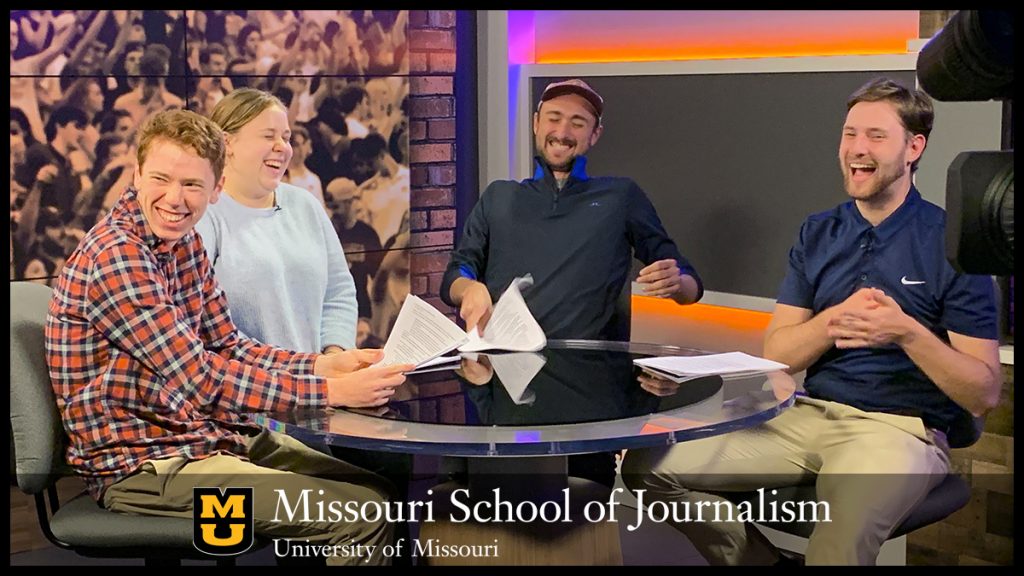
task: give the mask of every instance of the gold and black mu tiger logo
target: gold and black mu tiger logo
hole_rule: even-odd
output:
[[[194,487],[193,532],[193,544],[198,550],[207,554],[223,556],[240,554],[248,550],[254,543],[253,502],[253,488],[225,488],[222,493],[221,488]]]

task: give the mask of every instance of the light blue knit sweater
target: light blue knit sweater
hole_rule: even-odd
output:
[[[358,309],[354,283],[338,237],[321,204],[308,191],[282,182],[275,193],[278,208],[250,208],[239,203],[225,193],[221,193],[218,202],[210,205],[196,227],[203,241],[216,276],[226,294],[231,317],[244,334],[267,344],[302,352],[321,352],[328,344],[354,349]]]

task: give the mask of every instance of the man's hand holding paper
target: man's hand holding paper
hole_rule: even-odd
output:
[[[525,303],[520,291],[521,286],[529,286],[533,280],[528,277],[515,279],[496,304],[481,337],[477,330],[464,331],[442,313],[416,296],[410,295],[406,299],[384,348],[384,356],[379,365],[406,363],[418,366],[432,359],[457,349],[461,352],[473,352],[487,350],[534,351],[542,349],[546,344],[546,337]]]

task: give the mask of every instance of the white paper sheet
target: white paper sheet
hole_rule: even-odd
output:
[[[377,364],[381,366],[406,363],[419,365],[451,351],[467,341],[467,334],[437,309],[411,293],[405,300],[384,348],[384,358]]]
[[[741,352],[730,352],[726,353],[697,356],[671,356],[647,358],[634,360],[634,364],[651,369],[665,375],[677,377],[691,377],[716,374],[723,375],[728,374],[733,376],[758,374],[776,370],[786,370],[787,365],[751,355]]]
[[[474,328],[468,335],[458,325],[432,306],[414,295],[409,295],[404,302],[384,348],[384,357],[378,365],[409,363],[421,368],[429,367],[436,358],[456,349],[462,352],[476,352],[486,350],[504,350],[520,352],[541,350],[546,344],[546,337],[526,305],[519,288],[532,284],[532,277],[514,279],[495,306],[482,339]]]
[[[475,329],[468,333],[469,341],[458,349],[462,352],[477,352],[487,350],[505,350],[519,352],[531,352],[543,349],[546,344],[546,337],[527,306],[522,296],[520,287],[525,280],[516,278],[499,299],[481,337]],[[527,285],[532,284],[532,278],[525,281]]]

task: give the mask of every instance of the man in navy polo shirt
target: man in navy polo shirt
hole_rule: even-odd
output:
[[[934,115],[930,98],[887,79],[875,79],[850,96],[838,155],[846,189],[853,200],[806,220],[790,253],[788,269],[765,340],[765,357],[790,365],[792,373],[806,369],[806,396],[773,420],[751,429],[663,449],[629,452],[623,470],[632,489],[647,489],[646,499],[687,502],[724,500],[703,492],[768,488],[815,480],[818,498],[829,503],[831,521],[818,524],[807,545],[806,564],[874,564],[880,547],[894,528],[950,470],[946,433],[955,422],[985,414],[997,404],[1001,388],[993,283],[989,277],[956,274],[944,257],[945,212],[921,198],[911,179],[926,145]],[[676,523],[711,564],[769,563],[779,555],[754,526],[737,522]]]

